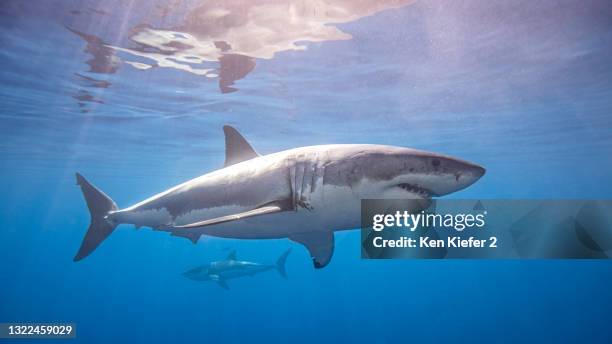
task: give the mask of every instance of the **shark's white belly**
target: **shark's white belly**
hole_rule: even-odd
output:
[[[291,210],[272,214],[257,216],[215,225],[189,229],[191,231],[205,235],[232,238],[258,239],[287,237],[293,234],[315,231],[344,230],[358,228],[360,224],[360,200],[349,187],[327,186],[320,185],[319,191],[309,195],[310,208],[298,207],[296,211]],[[129,223],[165,230],[169,227],[184,225],[229,214],[234,214],[252,210],[246,207],[231,205],[220,207],[194,210],[173,219],[166,209],[162,208],[153,210],[137,211],[122,214],[122,220]]]
[[[229,269],[220,271],[215,273],[223,279],[231,279],[243,277],[248,276],[253,276],[256,274],[264,272],[270,270],[274,268],[273,266],[259,265],[255,265],[257,266],[252,266],[244,268],[238,269]]]

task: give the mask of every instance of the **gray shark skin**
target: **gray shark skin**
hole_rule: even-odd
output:
[[[360,200],[368,198],[377,199],[406,199],[429,200],[433,197],[446,195],[468,187],[484,175],[486,169],[473,163],[447,156],[403,147],[363,144],[318,145],[298,148],[260,156],[234,128],[225,125],[226,151],[225,167],[188,181],[124,209],[119,209],[110,198],[77,173],[77,183],[81,187],[91,214],[91,224],[74,261],[87,257],[120,224],[131,224],[169,232],[173,235],[187,238],[195,244],[202,235],[228,238],[257,239],[288,238],[307,247],[316,268],[324,267],[331,259],[334,247],[334,231],[353,229],[360,227]]]
[[[257,274],[272,270],[276,270],[283,278],[287,279],[285,267],[286,260],[292,249],[288,249],[277,260],[276,265],[269,265],[246,261],[237,260],[235,251],[232,251],[225,260],[212,262],[186,271],[182,275],[187,278],[196,281],[213,281],[225,289],[229,289],[226,280],[249,276],[253,276]]]

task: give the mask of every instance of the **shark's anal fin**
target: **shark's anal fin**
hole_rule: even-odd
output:
[[[313,260],[314,267],[318,269],[325,267],[331,260],[334,249],[334,235],[332,231],[316,231],[304,233],[296,234],[289,236],[291,240],[302,244],[307,248]]]
[[[225,158],[225,167],[244,161],[258,157],[259,155],[239,132],[231,126],[225,125],[223,129],[225,136],[226,153]]]
[[[206,226],[219,224],[223,223],[242,219],[250,217],[262,215],[279,212],[283,211],[288,210],[286,206],[284,206],[282,202],[274,202],[245,212],[228,215],[192,223],[184,225],[176,226],[171,227],[177,229],[186,229],[202,227]]]

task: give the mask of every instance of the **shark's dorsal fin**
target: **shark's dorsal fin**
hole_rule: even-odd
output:
[[[226,259],[227,260],[237,260],[236,257],[236,251],[234,250],[232,250],[228,255]]]
[[[234,128],[226,124],[223,128],[225,136],[225,144],[226,148],[225,161],[225,167],[244,161],[258,157],[259,155],[239,132]]]
[[[313,232],[309,232],[291,235],[289,239],[302,244],[307,248],[313,260],[314,267],[318,269],[326,266],[330,261],[332,257],[334,249],[334,235],[332,231],[315,231]]]
[[[215,218],[209,219],[188,224],[184,225],[176,226],[171,227],[174,229],[186,229],[202,227],[206,226],[219,224],[223,223],[242,219],[250,217],[285,211],[290,210],[287,206],[284,205],[288,202],[272,202],[254,209],[240,213],[232,214]]]

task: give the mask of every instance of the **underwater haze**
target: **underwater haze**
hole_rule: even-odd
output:
[[[98,1],[4,0],[0,3],[0,262],[0,322],[71,322],[77,324],[77,342],[286,343],[568,342],[612,343],[612,264],[605,260],[460,261],[442,260],[361,260],[359,231],[338,232],[333,260],[325,269],[315,270],[305,248],[288,240],[238,240],[204,237],[196,244],[168,233],[122,225],[91,256],[76,264],[73,260],[89,223],[89,212],[74,178],[77,170],[124,208],[181,182],[224,166],[223,124],[235,126],[261,154],[302,146],[335,143],[372,143],[411,147],[459,157],[486,166],[487,174],[471,187],[447,197],[471,199],[611,199],[612,188],[612,4],[608,1],[490,1],[324,0],[304,1],[102,0]],[[287,248],[293,248],[286,262],[287,281],[273,271],[230,281],[228,291],[211,282],[197,282],[181,276],[184,271],[225,257],[235,249],[239,259],[272,265]]]

